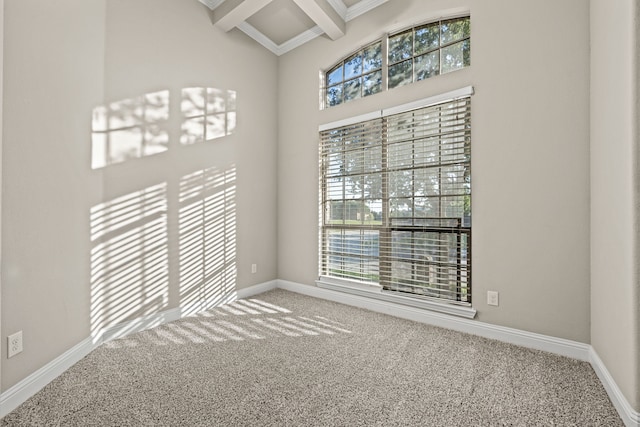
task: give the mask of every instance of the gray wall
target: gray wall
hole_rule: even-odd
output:
[[[2,264],[1,337],[23,329],[25,352],[6,361],[6,340],[2,339],[2,392],[101,328],[136,317],[181,306],[187,313],[240,288],[278,278],[312,285],[317,276],[318,196],[317,125],[473,84],[473,269],[474,303],[479,320],[592,344],[631,404],[640,409],[638,360],[637,221],[637,144],[638,128],[637,8],[633,0],[609,1],[441,0],[393,0],[348,24],[347,36],[332,42],[322,37],[277,59],[238,31],[223,34],[211,25],[208,10],[196,1],[170,0],[7,0],[4,9],[4,67],[2,185]],[[472,13],[472,67],[320,112],[318,108],[318,72],[368,42],[409,25],[464,11]],[[92,113],[96,107],[130,108],[134,117],[146,94],[165,93],[167,104],[159,107],[161,119],[145,124],[153,135],[166,135],[167,151],[152,155],[129,154],[103,167],[92,167]],[[183,145],[183,88],[212,88],[237,94],[235,131],[214,140]],[[204,245],[215,248],[211,272],[192,266]],[[500,291],[501,306],[487,307],[484,296],[489,289]],[[258,264],[258,274],[249,273],[252,263]]]
[[[105,2],[101,1],[65,0],[53,3],[34,0],[5,2],[4,113],[2,174],[3,195],[2,212],[3,231],[2,242],[2,337],[22,329],[24,353],[2,362],[2,391],[87,337],[89,329],[89,208],[101,199],[102,187],[101,177],[92,173],[89,165],[91,109],[102,101],[103,91]],[[6,358],[6,340],[2,339],[2,359]]]
[[[233,294],[234,290],[276,278],[276,57],[238,31],[228,35],[212,27],[208,9],[194,0],[62,0],[50,3],[37,0],[9,0],[5,12],[5,119],[2,166],[3,208],[2,271],[2,337],[22,329],[24,336],[24,352],[6,361],[6,339],[2,343],[2,387],[4,391],[90,335],[116,323],[178,307],[187,313]],[[186,145],[181,143],[183,116],[183,88],[214,88],[218,94],[236,93],[236,105],[227,102],[226,109],[238,116],[236,129],[213,140]],[[104,167],[92,167],[92,124],[93,109],[105,106],[120,121],[143,120],[146,132],[166,136],[167,150],[153,155],[140,155],[125,144],[138,128],[123,133],[107,132],[115,151]],[[146,106],[148,115],[139,116],[145,93],[167,93],[161,105]],[[202,270],[202,246],[209,247],[208,270]],[[258,266],[257,274],[250,274],[253,262]]]
[[[588,343],[590,339],[589,284],[589,3],[581,0],[563,1],[496,0],[492,1],[392,0],[348,24],[346,36],[333,42],[321,37],[281,57],[279,70],[278,277],[313,286],[318,270],[318,125],[471,85],[477,93],[472,97],[473,305],[481,321]],[[318,70],[327,68],[354,50],[391,31],[465,10],[472,14],[472,65],[468,68],[321,111],[317,106]],[[486,290],[500,291],[500,307],[486,306]]]
[[[638,14],[640,10],[634,0],[610,2],[605,0],[591,0],[591,183],[591,334],[592,344],[627,399],[636,410],[640,409],[639,335],[638,263],[638,125],[640,121],[638,103],[640,99],[638,92]]]

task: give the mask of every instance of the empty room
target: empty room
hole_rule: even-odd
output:
[[[78,425],[437,426],[495,425],[640,426],[640,145],[640,4],[629,0],[0,0],[0,351],[0,426]]]

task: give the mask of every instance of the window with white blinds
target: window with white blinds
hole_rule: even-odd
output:
[[[320,131],[321,147],[321,195],[322,211],[320,275],[349,283],[379,284],[384,292],[430,298],[467,305],[471,304],[471,120],[470,97],[466,96],[421,108]]]

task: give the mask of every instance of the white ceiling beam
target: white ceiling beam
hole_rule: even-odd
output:
[[[342,19],[346,21],[346,16],[348,8],[347,7],[342,0],[327,0],[327,1],[336,11]]]
[[[213,21],[215,26],[227,32],[236,27],[256,13],[271,2],[273,0],[226,0],[215,9],[213,15]]]
[[[202,4],[206,5],[209,9],[213,10],[221,4],[224,0],[199,0]]]
[[[245,21],[237,26],[237,28],[269,50],[273,53],[279,56],[280,54],[279,46],[269,38],[247,22]]]
[[[345,35],[346,23],[338,14],[334,8],[325,0],[293,0],[333,41]]]

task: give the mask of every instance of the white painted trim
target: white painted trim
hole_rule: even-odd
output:
[[[324,34],[323,30],[318,25],[306,31],[279,45],[278,45],[257,29],[245,21],[241,23],[236,27],[250,37],[276,55],[280,56]]]
[[[606,391],[621,418],[627,427],[640,427],[640,413],[634,409],[624,395],[591,345],[578,342],[477,321],[458,318],[450,315],[429,312],[392,303],[376,300],[366,297],[344,293],[288,281],[278,280],[278,288],[314,297],[328,300],[423,323],[454,330],[529,348],[540,350],[590,363]]]
[[[199,0],[199,1],[210,9],[213,10],[219,6],[224,0]]]
[[[130,334],[136,333],[162,325],[162,324],[178,320],[182,317],[181,308],[175,308],[158,313],[145,316],[139,318],[106,328],[102,331],[100,344],[106,342],[116,339],[122,338]]]
[[[219,28],[226,32],[231,30],[248,19],[272,2],[272,0],[227,0],[218,7],[212,17],[212,21],[215,27]]]
[[[266,282],[237,290],[237,299],[244,299],[266,292],[277,288],[277,284],[278,284],[277,280],[271,280],[273,281]]]
[[[284,54],[314,39],[324,34],[323,30],[318,26],[316,26],[306,31],[279,45],[277,49],[277,55],[279,56]]]
[[[155,314],[150,315],[99,330],[39,369],[4,392],[0,396],[0,419],[8,414],[52,381],[103,343],[154,327],[189,316],[182,308],[175,308]],[[232,294],[231,298],[218,300],[218,305],[245,298],[277,288],[277,280],[271,281],[262,283],[238,290]]]
[[[354,124],[365,121],[377,119],[382,117],[380,110],[344,119],[320,125],[319,130],[320,132],[326,130],[333,129]]]
[[[634,410],[626,399],[596,352],[590,345],[577,342],[456,317],[446,314],[430,312],[385,301],[380,301],[365,297],[338,292],[284,280],[274,280],[237,290],[237,299],[245,298],[278,288],[318,298],[337,302],[423,323],[455,330],[530,348],[541,350],[584,361],[589,361],[626,426],[640,427],[640,413]],[[0,418],[5,416],[104,342],[119,337],[180,318],[180,309],[176,308],[99,331],[94,337],[88,337],[0,395]]]
[[[328,277],[322,277],[315,282],[318,287],[335,291],[342,292],[402,305],[446,314],[471,319],[475,318],[476,310],[470,307],[452,304],[445,304],[441,302],[426,299],[412,298],[384,291],[381,285],[338,280]]]
[[[335,40],[345,35],[346,27],[344,18],[339,15],[332,6],[326,7],[320,5],[325,3],[319,3],[315,0],[292,0],[311,20],[317,24],[331,40]]]
[[[640,427],[640,413],[634,410],[620,389],[593,347],[590,346],[589,356],[589,360],[594,370],[604,387],[613,404],[627,427]]]
[[[279,50],[279,46],[266,36],[254,27],[245,21],[237,25],[236,29],[237,28],[243,32],[276,55],[280,55]]]
[[[343,20],[346,21],[346,18],[348,9],[347,7],[342,0],[327,0],[327,1]]]
[[[346,22],[350,21],[375,8],[387,2],[389,0],[361,0],[361,1],[353,5],[347,9],[345,20]]]
[[[589,345],[573,341],[491,324],[440,313],[357,295],[349,294],[283,280],[278,280],[278,288],[358,307],[410,320],[480,336],[525,347],[544,351],[584,361],[589,361]]]
[[[96,348],[92,341],[91,337],[85,339],[67,351],[10,388],[0,395],[0,418],[5,416],[56,378]]]
[[[280,56],[320,36],[325,32],[317,25],[309,30],[305,31],[285,42],[279,45],[247,22],[244,21],[235,26],[240,30],[277,56]],[[347,22],[363,14],[388,1],[389,0],[362,0],[347,9],[342,0],[327,0],[334,10]],[[198,0],[210,9],[214,10],[222,4],[224,0]],[[340,7],[341,3],[345,8]]]
[[[244,21],[239,23],[236,27],[263,46],[276,55],[280,56],[312,40],[325,33],[318,25],[302,33],[279,45],[247,22]],[[330,5],[343,20],[347,22],[371,10],[388,1],[389,0],[362,0],[347,9],[342,0],[326,0]],[[211,10],[216,10],[225,0],[199,0],[199,2],[206,6]]]
[[[348,118],[332,122],[319,125],[319,131],[337,128],[365,121],[413,110],[418,108],[422,108],[448,101],[470,96],[474,94],[474,90],[473,86],[467,86],[462,88],[407,103],[390,108],[379,110]]]
[[[415,109],[428,107],[434,105],[444,102],[474,95],[474,90],[473,86],[467,86],[462,88],[425,98],[419,100],[389,108],[383,110],[381,115],[387,116],[413,110]]]

